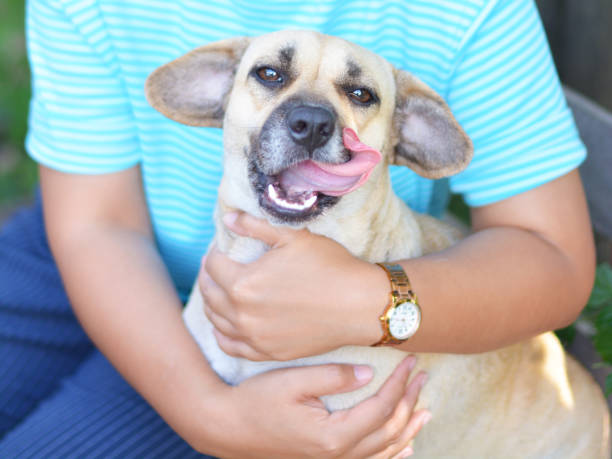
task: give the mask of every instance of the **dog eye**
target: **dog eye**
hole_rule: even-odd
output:
[[[367,89],[363,88],[353,89],[348,91],[347,93],[350,99],[355,102],[362,105],[369,105],[377,100],[376,99],[372,92]]]
[[[268,67],[262,67],[257,69],[255,73],[259,79],[265,82],[280,83],[284,82],[281,73],[272,68]]]

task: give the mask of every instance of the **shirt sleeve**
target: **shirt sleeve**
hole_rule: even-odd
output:
[[[30,105],[29,129],[26,141],[26,148],[30,156],[38,162],[51,168],[70,173],[95,174],[117,171],[132,166],[140,160],[140,149],[132,110],[126,87],[101,15],[96,3],[67,0],[30,0],[27,5],[27,29],[26,33],[32,77],[32,97]]]
[[[586,151],[580,139],[571,113],[566,103],[536,6],[532,0],[491,0],[463,42],[447,96],[451,109],[474,143],[475,151],[474,158],[466,170],[450,179],[452,192],[462,193],[470,206],[480,206],[495,202],[531,189],[565,174],[575,168],[585,159]]]

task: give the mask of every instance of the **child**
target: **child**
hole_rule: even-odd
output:
[[[366,367],[330,366],[285,370],[256,377],[232,389],[214,375],[181,322],[181,306],[197,274],[201,258],[213,233],[211,216],[221,169],[220,131],[181,127],[159,116],[145,103],[143,81],[154,68],[201,44],[234,35],[255,35],[282,28],[312,28],[357,42],[416,74],[445,98],[475,145],[475,158],[466,171],[447,181],[429,181],[402,168],[392,171],[396,191],[414,210],[439,215],[445,206],[449,189],[462,193],[471,207],[473,235],[440,255],[398,261],[409,276],[428,318],[414,337],[400,346],[407,351],[481,353],[572,322],[586,301],[593,278],[593,252],[589,222],[577,168],[585,154],[562,95],[534,3],[530,0],[369,2],[328,0],[324,1],[234,2],[52,1],[29,0],[27,25],[34,85],[27,150],[40,164],[42,202],[4,227],[0,241],[0,366],[1,456],[187,456],[195,451],[220,456],[404,457],[411,452],[409,443],[428,417],[426,411],[411,412],[424,376],[416,376],[404,392],[412,361],[405,361],[378,396],[345,413],[327,414],[318,401],[319,395],[356,388],[371,377]],[[355,259],[334,242],[304,231],[276,230],[248,215],[236,215],[231,228],[266,241],[275,248],[252,265],[237,265],[213,250],[199,279],[220,326],[219,340],[230,354],[252,357],[290,358],[322,352],[345,344],[369,345],[381,338],[378,318],[390,286],[382,270]],[[268,325],[267,331],[236,330],[236,312]],[[347,304],[343,291],[363,291],[360,302]],[[286,308],[280,284],[292,290],[292,308]],[[236,296],[237,286],[249,286],[249,294]],[[86,333],[86,337],[69,310],[71,305]]]

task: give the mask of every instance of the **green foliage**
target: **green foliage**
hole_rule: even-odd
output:
[[[595,347],[605,364],[612,365],[612,267],[607,263],[602,263],[597,269],[595,284],[590,298],[584,312],[584,316],[592,321],[595,327],[595,334],[593,338],[593,342]],[[612,394],[612,373],[607,377],[606,384],[606,394]]]
[[[469,226],[471,221],[470,210],[460,194],[452,194],[449,201],[448,208],[449,212],[459,219],[462,222]]]
[[[607,306],[612,306],[612,267],[607,263],[603,263],[597,267],[595,284],[585,311],[590,315],[597,315],[601,310]]]
[[[572,324],[567,327],[554,331],[564,347],[568,346],[574,341],[576,334],[576,328],[574,324]]]
[[[0,206],[21,198],[30,193],[36,182],[36,164],[26,156],[23,146],[27,128],[28,107],[30,94],[30,76],[25,47],[24,28],[24,2],[19,1],[0,2]]]

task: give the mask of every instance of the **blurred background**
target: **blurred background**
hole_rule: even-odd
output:
[[[29,72],[25,49],[24,30],[24,2],[20,0],[0,0],[0,219],[15,205],[24,201],[28,198],[36,182],[36,170],[33,162],[26,157],[23,145],[27,127],[27,116],[30,91]]]
[[[536,0],[548,37],[558,71],[563,83],[597,102],[607,109],[612,111],[612,0]]]

